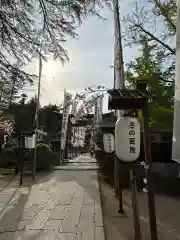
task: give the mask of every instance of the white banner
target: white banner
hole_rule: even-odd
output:
[[[94,129],[98,128],[97,127],[98,121],[99,110],[98,101],[96,98],[96,101],[94,105]]]
[[[72,105],[71,114],[74,115],[76,114],[78,102],[78,98],[77,93],[73,100]]]
[[[64,90],[64,99],[63,114],[62,121],[61,136],[61,150],[64,150],[65,148],[66,140],[66,136],[68,123],[69,113],[72,97],[72,95],[71,94],[66,92],[66,90]]]
[[[98,99],[98,124],[101,120],[102,122],[102,112],[103,108],[102,110],[103,106],[103,96],[100,96]]]
[[[99,123],[102,119],[102,108],[103,96],[99,96],[101,97],[97,98],[95,105],[94,112],[95,116],[94,114],[94,119],[95,123],[94,121],[95,125],[95,128],[97,128]]]
[[[174,117],[173,136],[172,157],[173,160],[179,163],[180,163],[180,3],[178,0],[177,3],[177,15],[176,40],[176,64],[175,83],[175,88],[174,107]]]

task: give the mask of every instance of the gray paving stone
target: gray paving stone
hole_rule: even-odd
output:
[[[0,240],[17,240],[22,233],[23,232],[7,232],[0,234]]]
[[[71,202],[73,198],[74,193],[72,194],[64,194],[63,196],[63,194],[60,196],[59,203],[57,204],[62,205],[69,205]]]
[[[57,234],[59,233],[55,232],[50,232],[46,230],[43,230],[43,232],[42,230],[36,240],[57,240]]]
[[[40,191],[38,194],[36,193],[33,194],[32,192],[30,195],[28,201],[26,205],[26,207],[31,207],[33,205],[42,205],[46,203],[51,197],[51,196],[48,192],[44,191]]]
[[[100,205],[95,203],[95,226],[99,227],[103,227],[103,221],[102,210]]]
[[[71,204],[71,206],[79,206],[80,205],[81,206],[83,201],[84,191],[79,197],[75,196],[77,197],[73,197]]]
[[[14,204],[18,204],[19,199],[23,196],[28,196],[29,192],[29,189],[27,188],[18,188],[20,189],[16,189],[16,191],[13,191],[11,195],[11,198],[8,204],[10,205]]]
[[[84,196],[83,201],[83,205],[94,205],[94,197],[92,194],[91,196],[87,193],[85,193]]]
[[[36,240],[57,240],[57,233],[47,232],[49,231],[43,231],[43,233],[42,231]]]
[[[55,209],[54,209],[50,215],[49,219],[52,219],[57,220],[55,219],[59,220],[57,219],[62,220],[64,219],[68,209],[68,206],[62,205],[57,206]]]
[[[14,188],[8,187],[4,189],[1,191],[1,194],[8,194],[13,195],[17,190],[17,188]]]
[[[76,205],[78,206],[70,206],[64,219],[60,230],[62,232],[76,232],[77,230],[79,220],[81,209],[81,205]]]
[[[27,220],[32,219],[41,211],[42,206],[40,205],[32,205],[32,206],[26,209],[25,209],[20,218],[23,220]]]
[[[92,205],[83,205],[82,207],[80,216],[77,230],[79,232],[90,232],[93,227],[94,229],[94,206]]]
[[[94,240],[94,228],[89,229],[91,230],[85,232],[81,232],[77,233],[76,240]]]
[[[28,231],[25,230],[22,234],[17,237],[16,237],[12,240],[36,240],[39,234],[40,234],[40,230],[26,230]]]
[[[43,209],[49,209],[50,210],[55,208],[58,204],[58,199],[54,199],[50,198],[43,206]]]
[[[10,200],[12,196],[12,194],[0,194],[0,203],[8,203]]]
[[[16,221],[7,228],[6,231],[12,231],[10,232],[15,231],[21,231],[25,229],[28,224],[29,224],[30,220],[19,220],[21,221]]]
[[[76,238],[76,234],[74,233],[57,233],[49,232],[45,230],[41,232],[37,239],[38,240],[75,240]]]
[[[7,203],[9,196],[13,196],[8,205],[0,214],[0,240],[59,240],[104,240],[103,217],[102,219],[101,205],[97,172],[93,170],[79,172],[75,170],[71,171],[57,171],[45,176],[41,179],[37,177],[38,181],[36,184],[31,185],[31,181],[28,183],[30,187],[18,188],[19,178],[14,181],[9,188],[5,189],[0,195],[2,204]],[[86,161],[83,157],[78,161]],[[86,164],[79,163],[84,167]],[[92,160],[90,157],[88,161]]]
[[[31,230],[39,230],[43,229],[43,228],[49,217],[51,212],[49,211],[51,210],[41,210],[39,214],[35,216],[35,217],[30,223],[27,228]]]
[[[16,221],[17,221],[20,215],[21,211],[21,206],[19,205],[9,205],[11,206],[6,206],[6,207],[3,211],[0,216],[0,232],[3,232],[11,225]]]
[[[16,193],[9,202],[8,205],[17,204],[18,204],[18,201],[21,195],[20,193]]]
[[[97,186],[97,190],[95,196],[95,226],[98,227],[103,227],[103,218],[102,213],[101,202],[99,190],[99,183]]]
[[[72,233],[58,233],[56,240],[75,240],[76,238],[76,234]]]
[[[58,233],[59,232],[63,221],[61,220],[48,220],[43,228],[43,230],[45,230],[49,232],[57,232]]]
[[[95,227],[95,236],[94,240],[104,240],[105,239],[104,232],[104,228],[102,227]]]
[[[1,212],[4,208],[6,204],[7,203],[2,202],[1,204],[0,202],[0,210]]]

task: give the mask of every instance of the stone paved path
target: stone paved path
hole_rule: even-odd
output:
[[[57,166],[56,165],[55,170],[80,170],[78,171],[83,170],[98,170],[99,168],[99,167],[95,159],[92,158],[88,155],[81,155],[79,156],[73,160],[69,160],[68,162],[69,164]]]
[[[30,184],[24,184],[22,188],[17,187],[19,182],[19,177],[15,178],[11,184],[0,193],[0,240],[73,240],[104,240],[104,231],[101,208],[97,171],[93,170],[85,171],[61,171],[57,170],[47,176],[39,177],[39,179],[34,185]],[[28,180],[26,176],[26,183]]]

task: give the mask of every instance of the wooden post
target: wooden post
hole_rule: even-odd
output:
[[[116,168],[118,172],[117,175],[117,185],[118,183],[117,190],[117,194],[119,202],[119,208],[118,213],[123,214],[124,214],[123,203],[123,194],[122,190],[121,177],[121,166],[119,165],[121,165],[117,160],[116,163]]]
[[[154,193],[152,175],[152,166],[151,151],[150,146],[151,148],[148,132],[149,132],[148,121],[148,102],[145,107],[142,109],[143,113],[143,122],[144,140],[144,144],[145,162],[145,167],[147,182],[147,188],[148,204],[149,216],[150,232],[151,240],[157,240],[158,238],[156,220],[155,201],[154,197]]]
[[[142,240],[142,238],[140,226],[140,220],[138,204],[137,195],[136,178],[135,174],[133,170],[130,170],[131,189],[132,193],[132,207],[133,211],[134,225],[135,240]]]
[[[21,144],[22,146],[21,142],[22,138],[21,140],[22,136],[20,132],[18,139],[18,160],[20,167],[20,176],[19,185],[21,186],[23,183],[23,174],[22,171],[23,173],[22,164],[22,153]]]

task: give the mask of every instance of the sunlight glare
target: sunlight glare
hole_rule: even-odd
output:
[[[55,63],[54,65],[53,61],[47,61],[49,62],[44,62],[43,65],[42,72],[44,76],[49,77],[55,77],[56,76],[56,72]]]

